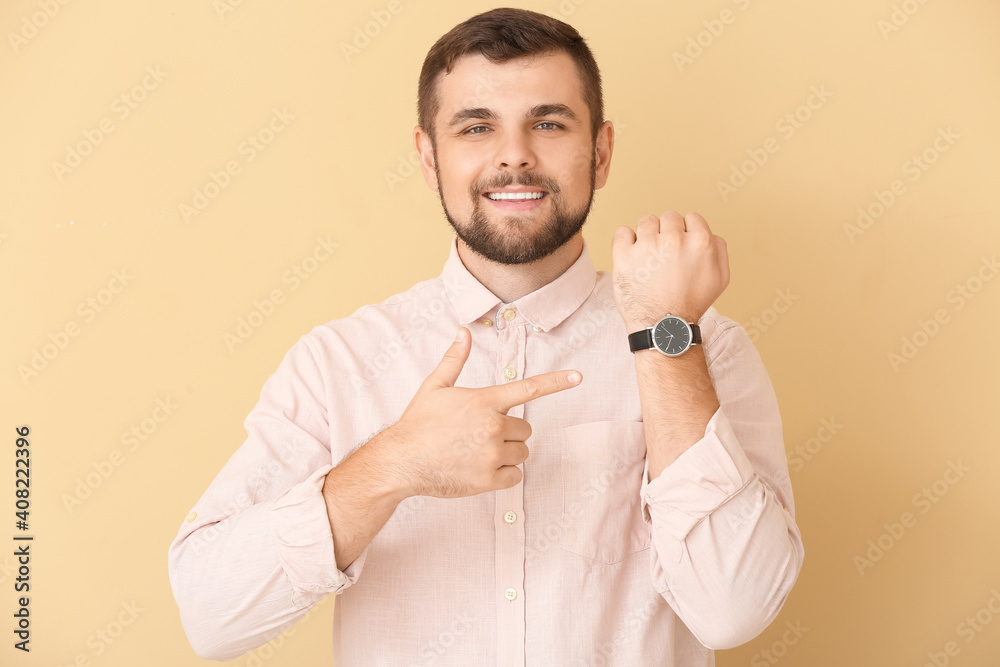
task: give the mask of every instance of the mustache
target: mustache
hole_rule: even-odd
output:
[[[531,174],[524,174],[517,177],[510,175],[493,180],[479,187],[473,189],[473,194],[477,197],[490,190],[502,189],[506,187],[515,186],[538,187],[546,190],[554,194],[560,194],[560,189],[558,184],[547,179]]]

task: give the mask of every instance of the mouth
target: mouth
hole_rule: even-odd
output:
[[[540,206],[542,201],[548,197],[548,193],[543,191],[506,192],[500,191],[486,192],[482,196],[497,208],[508,211],[523,211],[532,210]]]

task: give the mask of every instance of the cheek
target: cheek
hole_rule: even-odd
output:
[[[590,168],[592,153],[589,146],[584,147],[573,147],[560,154],[558,161],[551,173],[561,185],[566,195],[573,195],[582,192],[589,192],[590,175]]]
[[[477,165],[457,154],[444,156],[440,164],[448,166],[441,168],[440,178],[444,183],[445,188],[449,193],[453,192],[460,193],[463,197],[468,198],[469,193],[476,182],[480,172]]]

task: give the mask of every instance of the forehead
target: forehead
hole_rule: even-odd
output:
[[[587,118],[587,108],[583,97],[581,80],[574,61],[567,53],[561,51],[508,60],[504,63],[493,63],[479,53],[465,55],[457,60],[451,73],[439,75],[438,83],[439,109],[438,122],[445,120],[461,109],[483,107],[497,110],[505,118],[504,109],[513,112],[544,103],[562,103],[574,110],[580,119]]]

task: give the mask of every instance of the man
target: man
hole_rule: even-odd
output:
[[[777,616],[803,562],[775,395],[763,366],[744,329],[711,306],[730,281],[726,245],[697,213],[642,216],[635,231],[620,225],[612,239],[613,275],[595,271],[581,232],[595,191],[607,181],[614,140],[612,123],[604,120],[598,66],[576,30],[557,20],[525,10],[496,9],[457,25],[431,48],[421,72],[415,140],[423,173],[457,235],[440,277],[311,330],[289,351],[246,421],[247,439],[194,507],[170,548],[170,575],[185,631],[199,656],[227,661],[275,637],[331,592],[335,595],[333,657],[337,667],[368,665],[713,665],[713,649],[736,646],[756,636]]]

